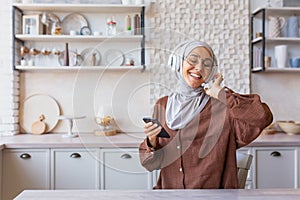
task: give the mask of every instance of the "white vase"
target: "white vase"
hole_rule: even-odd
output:
[[[278,68],[285,68],[287,64],[288,56],[288,46],[286,45],[277,45],[279,46],[275,46],[274,51],[276,63]]]

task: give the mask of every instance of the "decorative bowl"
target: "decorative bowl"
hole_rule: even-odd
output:
[[[290,135],[299,134],[300,134],[300,122],[290,121],[277,121],[277,124],[280,129],[286,133]]]

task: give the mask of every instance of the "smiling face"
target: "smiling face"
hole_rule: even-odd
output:
[[[204,47],[196,47],[195,50],[194,48],[183,62],[183,66],[182,71],[184,79],[189,86],[193,88],[197,88],[201,86],[209,76],[211,69],[212,61],[213,60],[209,50]]]

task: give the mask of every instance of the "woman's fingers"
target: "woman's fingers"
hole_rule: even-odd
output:
[[[144,126],[144,130],[145,134],[149,137],[153,137],[158,135],[160,132],[162,128],[162,127],[157,125],[157,124],[154,123],[154,124],[151,122],[147,123]]]

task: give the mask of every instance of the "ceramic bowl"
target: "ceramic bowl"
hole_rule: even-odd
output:
[[[290,60],[290,67],[293,68],[299,68],[300,66],[300,58],[290,58],[289,62]]]
[[[280,129],[286,133],[290,135],[299,134],[300,134],[300,122],[290,121],[277,121],[277,124]]]

